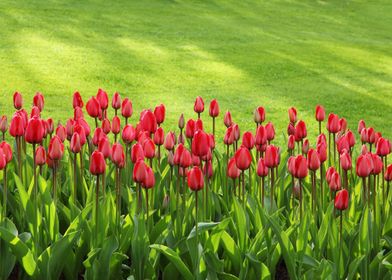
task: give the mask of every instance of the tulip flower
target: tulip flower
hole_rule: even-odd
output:
[[[105,159],[110,158],[111,154],[111,148],[110,143],[107,137],[106,136],[101,138],[98,144],[98,151],[99,151],[103,154]]]
[[[264,179],[267,175],[268,177],[268,172],[269,170],[265,163],[263,158],[260,158],[258,162],[257,169],[257,174],[260,178],[261,176],[261,187],[259,190],[259,194],[262,205],[264,208],[264,194],[265,184]]]
[[[203,97],[198,96],[195,101],[194,107],[194,111],[198,114],[198,119],[200,119],[200,115],[204,110],[204,102],[202,98]]]
[[[152,159],[154,158],[155,154],[155,145],[152,139],[150,138],[148,138],[143,142],[142,147],[143,145],[144,156],[149,159],[150,159],[150,167],[152,167]]]
[[[4,220],[7,215],[7,198],[8,192],[7,185],[8,187],[7,180],[7,167],[8,163],[12,160],[12,151],[11,147],[7,142],[3,141],[0,144],[0,170],[3,170],[3,200],[2,211],[3,209],[2,216]]]
[[[38,108],[41,113],[44,107],[44,96],[39,92],[37,92],[33,98],[33,105],[37,107],[38,107]]]
[[[183,129],[185,125],[184,115],[182,114],[181,114],[178,121],[178,126],[181,132],[182,132]]]
[[[57,161],[61,159],[64,153],[64,145],[61,140],[56,134],[50,141],[48,151],[48,155],[52,160]]]
[[[315,117],[316,119],[319,123],[319,134],[321,134],[321,123],[324,121],[325,117],[325,110],[323,106],[319,105],[317,105],[316,108],[315,113]]]
[[[108,108],[108,96],[106,92],[107,91],[101,90],[103,89],[98,89],[97,95],[96,97],[100,105],[101,110],[104,111]]]
[[[225,114],[224,119],[224,123],[227,128],[231,127],[233,123],[230,111],[227,111]]]
[[[294,173],[294,177],[298,178],[299,179],[300,195],[300,217],[302,220],[302,179],[306,177],[308,174],[307,162],[306,158],[301,155],[298,155],[292,162],[292,168]]]
[[[44,131],[44,129],[43,125],[41,121],[38,117],[32,117],[28,122],[25,133],[25,138],[26,142],[27,142],[34,145],[42,142]]]
[[[292,123],[294,125],[296,123],[297,119],[297,112],[295,108],[294,107],[290,107],[288,111],[290,123]]]
[[[98,127],[98,123],[97,118],[100,116],[101,110],[99,101],[94,97],[92,97],[87,101],[86,108],[88,115],[96,120],[95,121],[96,128]]]
[[[112,98],[112,104],[111,104],[113,109],[115,110],[115,116],[117,116],[117,112],[121,107],[121,97],[119,93],[117,92],[115,92]]]
[[[275,135],[275,130],[273,124],[270,122],[268,122],[265,127],[265,129],[266,131],[268,144],[270,144],[270,142],[274,139]]]
[[[264,107],[260,107],[262,106],[258,107],[257,107],[254,112],[254,120],[256,124],[256,128],[258,128],[259,124],[262,124],[264,122],[265,118],[265,111]]]
[[[235,158],[234,157],[230,159],[227,166],[227,176],[234,180],[240,176],[241,172],[238,168],[236,164]]]
[[[242,143],[242,145],[246,147],[249,150],[253,149],[255,143],[255,139],[251,132],[248,131],[243,134]]]
[[[336,114],[329,114],[327,124],[327,129],[329,133],[329,139],[328,144],[329,142],[329,147],[328,152],[329,150],[328,158],[331,158],[331,133],[333,137],[334,158],[334,162],[336,162],[336,148],[335,135],[340,131],[339,118]]]
[[[160,106],[155,107],[154,112],[154,116],[155,114],[156,121],[159,127],[164,121],[165,119],[165,111],[166,113],[165,106],[162,104],[158,105]]]
[[[252,159],[251,155],[249,151],[245,146],[241,146],[236,152],[235,155],[235,159],[237,167],[242,171],[246,170],[250,167],[252,160]]]
[[[209,114],[213,121],[213,134],[215,137],[215,118],[218,117],[220,112],[219,105],[216,99],[213,99],[210,104],[209,110]]]
[[[147,110],[145,110],[144,113],[142,113],[140,121],[140,124],[143,130],[146,131],[151,134],[155,132],[157,128],[157,122],[155,116],[151,111]]]
[[[23,101],[22,96],[19,92],[15,92],[13,96],[13,100],[14,106],[16,110],[20,110],[23,106]]]
[[[200,191],[204,186],[204,180],[202,171],[199,167],[195,166],[188,172],[187,179],[188,186],[191,190],[195,192],[196,203],[195,204],[196,216],[195,220],[196,228],[196,237],[198,237],[198,191]]]
[[[112,121],[112,125],[111,130],[115,137],[114,138],[115,143],[117,140],[117,135],[120,133],[121,129],[120,118],[118,116],[114,116]]]
[[[131,117],[133,113],[133,109],[132,102],[127,98],[126,98],[122,101],[121,112],[122,115],[125,119],[125,124],[128,124],[128,118],[130,118]]]
[[[102,121],[101,126],[103,133],[107,134],[106,135],[110,133],[112,129],[112,126],[110,122],[107,118],[104,118]]]
[[[293,152],[295,148],[295,137],[294,135],[290,135],[288,138],[288,150],[291,156],[292,154],[293,156]]]
[[[310,140],[306,139],[303,141],[302,148],[302,154],[306,157],[309,150],[309,144],[310,146],[309,141]]]
[[[210,149],[209,144],[209,138],[208,134],[201,130],[197,130],[199,131],[196,131],[193,137],[192,146],[192,153],[196,155],[197,156],[202,157],[206,155]]]
[[[79,92],[77,90],[75,93],[74,91],[73,98],[73,107],[74,109],[78,107],[81,108],[83,108],[84,104],[81,96]]]
[[[5,133],[6,133],[8,129],[8,125],[7,116],[3,115],[0,120],[0,130],[2,133],[2,138],[4,142],[5,139]]]

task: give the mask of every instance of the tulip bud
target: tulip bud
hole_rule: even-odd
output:
[[[274,139],[275,135],[275,130],[273,124],[270,122],[268,122],[265,127],[266,131],[267,137],[268,142],[270,142]]]
[[[329,132],[334,134],[340,131],[339,121],[339,117],[335,114],[331,114],[333,113],[329,114],[327,125],[327,129]]]
[[[22,96],[19,92],[15,92],[13,96],[13,100],[14,106],[16,110],[20,110],[23,106],[23,101]]]
[[[308,174],[307,162],[306,158],[301,155],[299,155],[295,158],[294,165],[294,176],[299,179],[305,178]]]
[[[230,111],[227,111],[225,114],[224,119],[224,123],[227,128],[229,128],[233,124],[231,115]]]
[[[233,128],[232,126],[228,128],[227,129],[224,137],[224,141],[225,145],[232,145],[234,143],[234,139]]]
[[[67,136],[67,132],[65,127],[60,124],[59,124],[57,128],[56,129],[56,134],[60,139],[63,143],[64,142]]]
[[[307,160],[308,168],[313,171],[315,171],[319,169],[320,167],[321,161],[320,163],[319,155],[316,150],[312,149],[311,148],[308,152]]]
[[[101,126],[103,133],[107,134],[110,133],[111,129],[111,125],[110,121],[106,118],[104,119],[103,120]]]
[[[188,187],[193,191],[197,191],[201,190],[204,186],[204,177],[202,172],[200,168],[196,166],[189,171],[187,177]]]
[[[295,124],[297,120],[297,112],[295,108],[294,107],[290,107],[288,111],[290,123]]]
[[[11,120],[10,127],[10,132],[11,136],[15,137],[19,137],[23,135],[24,133],[24,128],[22,116],[18,114],[14,114],[14,115]]]
[[[356,142],[354,134],[350,129],[349,131],[347,131],[346,135],[350,148],[354,147],[354,146]]]
[[[31,111],[30,118],[36,117],[40,118],[40,114],[41,112],[37,106],[33,106]]]
[[[12,159],[12,149],[10,145],[5,141],[2,141],[0,144],[0,148],[2,149],[5,156],[6,162],[7,165]]]
[[[249,151],[245,146],[242,146],[236,151],[235,156],[235,161],[238,168],[243,171],[248,169],[250,167],[252,160],[252,159],[251,155]]]
[[[359,177],[368,177],[370,174],[373,168],[372,167],[373,164],[372,163],[371,158],[368,157],[366,153],[365,155],[360,155],[357,159],[356,168],[356,172]]]
[[[157,124],[159,125],[163,123],[165,119],[165,106],[162,104],[161,104],[154,109],[154,113],[156,120]]]
[[[344,151],[340,156],[340,163],[343,170],[347,171],[351,169],[352,167],[352,162],[350,154],[346,151]]]
[[[81,96],[79,92],[77,90],[75,93],[74,91],[73,98],[73,107],[74,109],[79,108],[83,108],[84,104]]]
[[[119,168],[123,168],[125,164],[125,157],[124,150],[122,145],[118,143],[114,143],[112,147],[111,154],[111,159],[114,164]]]
[[[183,144],[179,144],[176,149],[174,153],[174,155],[173,159],[174,165],[179,165],[180,163],[181,158],[183,151],[184,153],[185,148]]]
[[[96,97],[100,105],[101,109],[102,110],[106,110],[108,107],[108,97],[107,93],[103,90],[102,89],[98,89],[97,95]]]
[[[366,145],[364,143],[361,148],[361,154],[364,155],[368,154],[368,150]]]
[[[338,172],[334,172],[331,176],[329,183],[329,187],[332,191],[336,191],[341,189],[341,181],[340,176]]]
[[[201,119],[197,119],[195,122],[195,128],[194,130],[195,132],[199,130],[204,130],[203,127],[203,123]]]
[[[184,148],[181,154],[179,163],[180,167],[184,168],[188,168],[192,163],[192,157],[189,151],[185,148]]]
[[[101,109],[99,101],[94,97],[91,97],[88,101],[86,105],[86,110],[90,117],[94,118],[98,118],[101,112]]]
[[[198,96],[195,101],[194,107],[194,111],[199,114],[203,112],[204,110],[204,102],[202,98],[203,97]]]
[[[350,151],[350,145],[348,141],[348,137],[346,136],[344,136],[338,139],[336,145],[337,143],[337,149],[340,155],[341,153],[342,155],[343,151]]]
[[[153,140],[151,138],[147,138],[143,143],[143,148],[144,154],[146,158],[150,159],[154,158],[155,154],[155,146]]]
[[[325,117],[325,110],[323,106],[319,105],[316,106],[315,117],[318,122],[320,122],[324,121]]]
[[[147,175],[147,166],[143,160],[139,159],[135,164],[134,166],[133,173],[133,180],[138,183],[140,183],[140,184],[144,182]]]
[[[260,177],[264,177],[268,176],[268,168],[265,163],[263,158],[260,158],[258,162],[257,169],[257,175]]]
[[[7,164],[5,155],[2,149],[0,147],[0,170],[3,170],[6,166]]]
[[[265,128],[261,125],[257,128],[256,136],[255,141],[255,142],[257,145],[261,145],[266,144],[267,140],[267,136]]]
[[[124,142],[124,143],[128,144],[132,143],[135,139],[136,135],[135,130],[132,125],[128,124],[123,128],[122,134],[122,138]]]
[[[121,113],[124,118],[129,118],[131,117],[133,113],[133,109],[132,102],[127,98],[125,98],[122,102]]]
[[[153,171],[151,167],[146,166],[146,175],[143,181],[142,186],[143,188],[148,189],[153,188],[155,184],[155,176]]]
[[[348,207],[349,199],[349,195],[347,190],[346,189],[342,189],[344,190],[339,191],[336,195],[334,203],[334,207],[339,210],[342,211],[347,209]]]
[[[341,118],[339,121],[339,123],[340,131],[345,132],[347,128],[347,120],[345,118]]]
[[[7,116],[3,115],[1,118],[0,123],[0,131],[4,134],[6,133],[8,129],[8,125]]]
[[[131,160],[134,164],[138,161],[140,160],[144,160],[144,153],[142,145],[138,143],[137,143],[133,145],[131,149]]]
[[[99,142],[98,145],[98,151],[102,153],[105,159],[109,158],[111,155],[111,148],[109,140],[105,137],[102,137]]]
[[[170,151],[168,152],[167,161],[170,166],[174,166],[174,156],[173,151]]]
[[[384,177],[386,181],[390,182],[391,180],[392,182],[392,164],[390,164],[386,169]]]
[[[37,107],[38,107],[38,108],[41,113],[44,107],[44,96],[39,92],[37,92],[33,98],[33,105]]]
[[[213,118],[215,118],[219,116],[220,108],[219,110],[219,105],[216,99],[213,99],[210,104],[209,111],[209,115]]]
[[[142,113],[140,121],[140,124],[143,130],[148,132],[151,133],[155,133],[155,132],[157,128],[157,124],[155,116],[151,111],[147,110],[145,110],[144,113]]]
[[[367,137],[368,143],[372,144],[375,143],[375,132],[374,128],[370,127],[369,127],[366,132],[367,132]]]
[[[38,144],[42,142],[43,137],[44,133],[44,129],[43,125],[41,121],[38,117],[32,117],[28,122],[25,133],[25,141],[31,144]]]
[[[363,131],[362,130],[366,128],[366,124],[365,124],[364,120],[360,120],[358,123],[358,130],[357,130],[359,134]]]
[[[333,167],[329,167],[326,172],[326,180],[328,184],[331,182],[332,175],[336,172],[335,168]]]
[[[169,150],[169,151],[173,150],[174,147],[176,143],[176,138],[174,132],[169,132],[166,136],[164,144],[165,149]]]
[[[300,120],[296,126],[295,129],[295,135],[296,141],[300,141],[307,137],[307,131],[305,122],[301,120]]]
[[[264,160],[267,167],[269,168],[273,168],[278,166],[279,162],[279,151],[277,147],[273,145],[268,145],[266,148]]]
[[[121,108],[121,97],[119,93],[117,92],[115,92],[112,98],[112,108],[115,110],[117,110]]]
[[[80,152],[82,147],[80,140],[80,138],[79,134],[75,132],[72,136],[70,144],[70,148],[73,153],[75,153],[75,154]]]
[[[44,147],[42,146],[38,146],[36,150],[35,161],[35,162],[37,166],[41,166],[45,164],[46,162],[46,152]]]
[[[201,130],[198,130],[194,135],[192,143],[192,153],[196,155],[197,156],[202,157],[206,155],[210,149],[209,144],[209,138],[208,134]]]
[[[104,157],[103,153],[102,153],[98,151],[94,151],[91,156],[90,160],[90,164],[89,168],[90,172],[94,175],[100,175],[104,173],[106,168],[105,158]]]
[[[248,131],[243,134],[242,142],[242,146],[243,145],[249,150],[253,149],[255,142],[255,140],[251,132]]]
[[[255,109],[254,114],[254,121],[258,124],[262,124],[260,123],[264,122],[265,118],[265,109],[263,107],[259,107]]]
[[[295,146],[295,137],[294,135],[290,135],[288,138],[288,150],[292,150],[290,151],[294,150]]]
[[[289,123],[287,129],[287,133],[289,136],[294,135],[295,135],[295,128],[293,124],[291,123]]]
[[[309,149],[309,143],[308,139],[305,139],[302,146],[302,154],[306,155],[308,153]]]
[[[380,137],[377,142],[376,149],[377,156],[378,155],[382,157],[386,156],[391,152],[390,147],[389,141],[386,139],[382,137]]]
[[[383,167],[383,163],[380,157],[376,154],[371,154],[372,161],[373,165],[373,170],[372,168],[371,174],[376,175],[380,174],[382,171]]]
[[[50,140],[48,151],[48,155],[52,160],[56,161],[61,159],[63,155],[64,151],[64,145],[60,138],[56,135]]]
[[[112,122],[112,133],[116,135],[120,133],[121,128],[120,119],[118,116],[114,116]]]

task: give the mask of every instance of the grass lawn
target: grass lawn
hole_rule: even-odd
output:
[[[313,118],[315,104],[322,103],[326,109],[347,118],[351,127],[356,129],[357,121],[361,118],[388,137],[392,137],[392,1],[369,3],[362,1],[225,1],[116,1],[18,1],[1,0],[0,5],[0,78],[1,114],[12,115],[12,93],[16,90],[22,92],[28,103],[36,90],[43,92],[46,98],[44,117],[52,116],[63,121],[72,114],[71,98],[73,91],[79,90],[86,100],[101,87],[111,93],[117,91],[133,100],[135,113],[162,102],[167,106],[167,127],[174,127],[180,113],[184,112],[187,118],[194,117],[193,102],[197,95],[203,96],[206,102],[213,98],[217,98],[223,111],[229,109],[243,130],[254,129],[253,110],[258,104],[266,107],[268,120],[273,121],[279,134],[286,131],[288,106],[296,106],[300,113],[299,117],[309,122],[310,131],[317,131]]]

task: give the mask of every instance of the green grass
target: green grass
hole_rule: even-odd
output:
[[[101,87],[110,92],[118,91],[133,100],[135,113],[162,102],[167,106],[167,126],[175,127],[179,113],[184,112],[187,118],[195,116],[192,109],[195,97],[200,94],[207,101],[217,98],[223,111],[229,109],[243,129],[253,129],[252,112],[257,105],[265,106],[268,120],[273,121],[279,134],[286,131],[288,107],[295,106],[299,111],[299,117],[309,122],[310,130],[317,131],[313,117],[315,104],[322,103],[327,109],[347,118],[350,126],[356,129],[357,122],[361,117],[388,137],[392,137],[391,123],[392,115],[392,4],[389,0],[372,3],[361,1],[282,1],[272,3],[256,1],[213,1],[207,4],[200,1],[120,1],[113,3],[98,1],[16,1],[2,0],[0,4],[0,79],[1,113],[12,114],[12,93],[16,90],[21,91],[29,103],[35,91],[44,92],[46,99],[45,117],[52,116],[63,121],[71,114],[71,96],[74,90],[79,90],[86,100]]]

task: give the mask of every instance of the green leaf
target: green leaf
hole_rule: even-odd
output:
[[[212,229],[218,225],[219,225],[219,221],[218,223],[211,222],[207,223],[208,222],[201,222],[203,223],[198,223],[198,235],[199,235],[204,232],[209,230]],[[187,238],[188,240],[192,238],[196,237],[196,228],[194,227],[190,233]]]
[[[179,256],[178,253],[167,247],[163,245],[158,244],[154,244],[149,246],[151,247],[149,248],[155,249],[164,254],[170,261],[170,262],[174,264],[177,269],[186,280],[190,280],[194,279],[192,274],[184,263]]]

